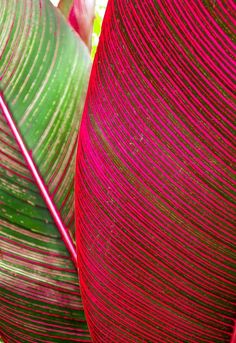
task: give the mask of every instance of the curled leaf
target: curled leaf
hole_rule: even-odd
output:
[[[91,50],[92,44],[92,39],[93,25],[95,14],[95,0],[74,0],[74,3],[72,7],[68,18],[70,23],[75,30],[77,32],[88,47],[90,51]]]

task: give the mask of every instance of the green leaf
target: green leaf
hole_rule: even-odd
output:
[[[24,142],[27,151],[39,174],[64,227],[68,227],[73,237],[74,228],[73,189],[74,167],[74,159],[78,129],[86,93],[90,67],[89,53],[86,47],[71,30],[60,13],[47,1],[26,0],[18,1],[0,0],[1,7],[0,30],[0,71],[1,79],[0,88],[17,132]],[[1,303],[0,314],[0,325],[5,340],[11,342],[88,342],[90,339],[82,305],[76,270],[59,232],[54,217],[49,210],[48,204],[43,197],[31,169],[25,159],[26,155],[19,146],[16,134],[11,131],[3,104],[0,111],[0,292]]]

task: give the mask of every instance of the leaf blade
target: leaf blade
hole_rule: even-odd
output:
[[[214,3],[210,1],[195,2],[145,1],[125,2],[121,0],[115,0],[108,3],[97,53],[93,67],[84,114],[81,126],[77,165],[76,197],[77,217],[77,239],[82,290],[87,318],[94,342],[167,342],[229,342],[235,319],[236,246],[235,235],[235,199],[232,164],[235,153],[233,126],[235,118],[232,76],[233,69],[232,16],[233,9],[230,4]]]
[[[77,257],[76,253],[75,248],[68,230],[64,225],[61,218],[59,213],[54,204],[50,196],[42,178],[39,174],[34,162],[26,148],[22,138],[14,122],[5,102],[2,94],[0,92],[0,105],[3,114],[10,128],[21,151],[31,173],[49,210],[54,221],[61,235],[67,249],[71,256],[73,262],[76,267],[77,261]]]
[[[18,130],[23,137],[27,150],[43,178],[52,198],[62,215],[63,220],[73,233],[73,167],[77,134],[90,68],[89,54],[86,48],[66,25],[64,20],[48,1],[11,1],[1,1],[4,21],[1,21],[2,58],[0,64],[1,83],[0,87],[4,94]],[[0,118],[0,153],[1,157],[0,178],[0,228],[2,257],[0,263],[0,290],[2,302],[0,313],[0,321],[4,336],[10,342],[72,342],[88,342],[90,338],[85,319],[78,284],[77,273],[53,220],[14,138],[1,111]]]

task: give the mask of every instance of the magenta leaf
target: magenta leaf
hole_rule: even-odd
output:
[[[78,152],[76,186],[76,208],[78,259],[81,281],[81,287],[86,316],[94,342],[110,343],[147,342],[211,343],[234,342],[233,329],[236,316],[236,255],[234,175],[233,166],[235,151],[234,141],[235,103],[233,77],[235,73],[235,58],[233,40],[233,2],[205,1],[133,1],[111,0],[108,5],[98,49],[91,76],[85,109],[81,126]]]

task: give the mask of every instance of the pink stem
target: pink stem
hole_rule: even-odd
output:
[[[2,94],[0,92],[0,107],[2,108],[3,114],[15,138],[15,139],[19,146],[31,172],[40,191],[51,214],[57,227],[68,250],[71,256],[73,262],[77,267],[77,258],[76,251],[75,247],[68,230],[64,224],[58,211],[50,196],[50,195],[44,182],[38,171],[36,166],[25,145],[23,140],[15,124],[11,114],[5,102]]]

